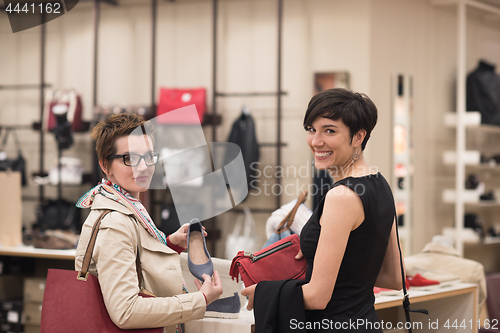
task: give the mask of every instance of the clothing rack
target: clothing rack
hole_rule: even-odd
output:
[[[0,90],[39,90],[40,94],[40,125],[43,121],[43,117],[45,89],[51,87],[52,85],[45,82],[45,67],[46,45],[46,27],[44,23],[40,27],[40,70],[39,74],[40,82],[37,84],[20,84],[0,85]],[[44,174],[44,133],[40,128],[39,145],[40,158],[39,161],[39,170],[38,174]],[[36,123],[35,123],[30,126],[25,125],[0,126],[0,128],[11,129],[39,129]],[[44,200],[44,187],[42,184],[39,188],[39,194],[38,198],[40,203]],[[5,6],[1,6],[0,9],[5,9]]]
[[[49,88],[53,85],[49,84],[46,83],[42,85],[40,84],[26,84],[6,85],[0,85],[0,90],[26,90],[35,89],[46,88],[50,87]]]
[[[261,147],[276,147],[276,167],[280,167],[282,158],[281,153],[281,148],[287,145],[281,141],[282,98],[281,97],[288,94],[282,90],[282,37],[283,15],[283,0],[277,0],[277,56],[276,60],[277,66],[277,82],[276,91],[268,92],[222,92],[218,90],[217,83],[218,68],[217,63],[218,54],[217,46],[218,30],[217,32],[219,0],[212,0],[213,6],[212,15],[213,13],[213,27],[212,31],[213,39],[212,52],[213,50],[212,67],[212,113],[214,117],[217,109],[217,99],[220,97],[249,97],[272,96],[276,96],[276,118],[277,122],[276,143],[262,143],[258,145]],[[276,208],[281,207],[281,192],[276,197]],[[215,127],[212,132],[212,141],[216,143],[217,137]],[[277,185],[281,187],[281,178],[276,178]],[[254,209],[255,212],[261,209]],[[266,213],[269,210],[263,209]]]
[[[204,124],[211,127],[212,133],[212,141],[217,143],[217,127],[221,122],[221,117],[217,112],[217,99],[225,97],[245,97],[268,96],[276,96],[277,110],[276,114],[277,124],[276,143],[262,143],[260,147],[276,147],[276,166],[281,166],[281,148],[286,145],[281,140],[282,96],[287,94],[282,89],[281,77],[282,39],[283,0],[277,0],[277,30],[278,34],[277,71],[277,84],[275,92],[222,92],[217,90],[217,36],[218,8],[219,0],[212,0],[213,8],[213,56],[212,81],[213,85],[212,94],[212,109],[210,114],[206,114]],[[52,87],[45,80],[46,36],[46,24],[41,24],[40,29],[40,84],[14,85],[0,85],[0,90],[15,89],[40,89],[40,124],[43,124],[43,115],[45,100],[45,88]],[[116,6],[120,4],[115,0],[85,0],[85,2],[93,1],[93,71],[92,94],[92,104],[95,108],[98,103],[98,52],[100,12],[100,4],[104,3]],[[151,0],[152,34],[151,46],[152,50],[151,77],[151,107],[156,110],[156,48],[157,14],[158,0]],[[40,129],[39,149],[40,155],[39,166],[39,174],[43,174],[45,169],[44,160],[44,132]],[[94,174],[93,179],[96,183],[100,180],[99,169],[95,149],[94,150]],[[39,188],[39,199],[41,203],[44,199],[44,188],[42,184]],[[279,194],[276,198],[276,206],[281,207],[281,197]],[[154,204],[154,191],[151,191],[152,199],[149,204]],[[277,183],[281,185],[281,179],[277,177]],[[93,120],[92,127],[97,122]],[[211,234],[217,236],[217,232]]]

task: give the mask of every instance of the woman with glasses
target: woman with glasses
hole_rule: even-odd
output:
[[[138,116],[130,114],[118,114],[98,123],[93,130],[92,137],[95,141],[98,160],[104,176],[101,182],[78,200],[77,206],[92,209],[82,228],[76,255],[75,268],[79,271],[96,220],[107,210],[112,211],[105,215],[101,222],[93,253],[89,272],[98,277],[106,308],[113,322],[121,329],[130,329],[164,327],[164,333],[183,332],[183,323],[191,320],[203,318],[207,305],[223,294],[219,274],[215,270],[212,278],[205,274],[203,284],[195,280],[199,292],[187,293],[182,276],[179,255],[187,246],[187,231],[189,224],[185,224],[177,231],[167,237],[157,228],[139,198],[139,194],[148,190],[159,155],[154,151],[154,144],[151,125]],[[143,288],[154,294],[156,298],[144,298],[138,295]],[[142,282],[140,287],[136,261],[138,253],[140,258]]]

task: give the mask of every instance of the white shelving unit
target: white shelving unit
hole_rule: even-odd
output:
[[[466,112],[466,89],[467,69],[466,65],[467,53],[466,42],[467,12],[468,8],[474,8],[489,16],[493,15],[500,18],[500,6],[495,6],[487,2],[475,0],[434,0],[433,5],[452,5],[457,7],[457,36],[458,40],[457,55],[457,73],[456,78],[457,82],[456,91],[456,113],[451,113],[446,115],[444,120],[445,126],[452,126],[456,128],[456,147],[454,152],[446,152],[443,157],[446,164],[455,164],[455,189],[446,189],[443,193],[443,201],[454,203],[455,207],[455,219],[454,223],[456,248],[463,256],[464,250],[464,241],[462,237],[463,232],[464,216],[466,205],[484,205],[479,199],[477,192],[471,191],[465,189],[466,170],[470,165],[476,167],[484,168],[485,166],[480,164],[480,151],[466,151],[466,135],[469,130],[500,133],[500,126],[481,125],[481,115],[477,112]],[[498,203],[488,203],[490,206]]]
[[[402,218],[403,224],[399,226],[399,234],[403,252],[405,256],[411,255],[412,244],[411,240],[412,230],[412,205],[413,174],[414,169],[413,164],[413,151],[412,128],[411,120],[413,111],[412,92],[413,79],[411,75],[395,74],[392,78],[392,126],[393,132],[392,171],[392,187],[396,204],[396,212],[399,220]]]

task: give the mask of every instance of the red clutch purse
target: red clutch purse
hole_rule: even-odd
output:
[[[300,240],[297,234],[292,235],[280,240],[261,250],[254,253],[246,253],[240,250],[237,255],[233,258],[230,269],[230,276],[238,281],[240,276],[246,287],[262,281],[293,279],[305,279],[306,268],[307,266],[305,258],[298,260],[294,258],[300,250]]]

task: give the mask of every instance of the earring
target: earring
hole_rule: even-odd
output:
[[[354,162],[358,161],[360,156],[359,155],[357,151],[357,148],[355,148],[355,151],[353,155],[352,154],[352,159]]]

